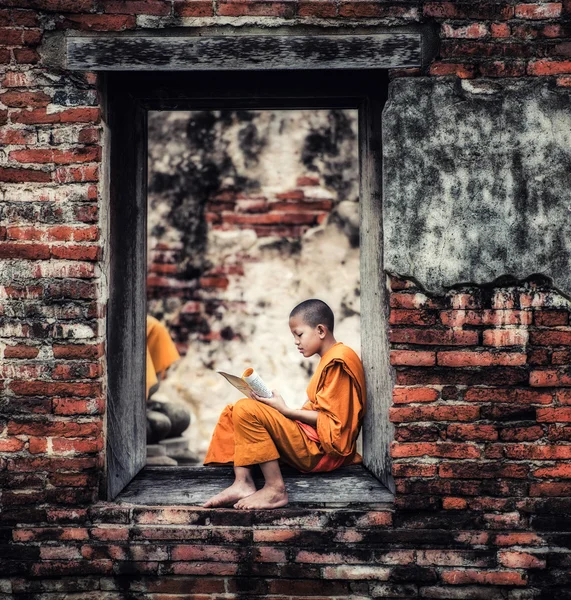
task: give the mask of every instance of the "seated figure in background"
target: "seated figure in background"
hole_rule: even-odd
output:
[[[156,443],[163,439],[180,436],[190,423],[190,411],[181,403],[152,401],[151,397],[157,391],[160,382],[164,377],[166,370],[175,362],[181,358],[165,326],[152,316],[147,315],[146,374],[147,426],[147,443]]]
[[[176,361],[180,359],[180,355],[165,326],[154,317],[147,315],[146,328],[146,396],[148,401],[151,395],[158,389],[159,382],[164,376],[165,370]]]

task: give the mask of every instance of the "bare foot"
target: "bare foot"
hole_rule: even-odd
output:
[[[219,507],[230,506],[243,499],[255,493],[256,491],[255,483],[241,482],[234,482],[234,484],[224,490],[211,498],[203,504],[203,507]]]
[[[282,507],[288,504],[288,495],[285,487],[276,488],[265,485],[262,489],[251,495],[242,499],[234,505],[234,508],[241,509],[269,509]]]

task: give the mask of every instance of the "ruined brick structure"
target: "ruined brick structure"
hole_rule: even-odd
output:
[[[435,24],[441,41],[437,57],[426,68],[394,71],[392,78],[424,78],[504,85],[509,77],[543,81],[569,112],[571,2],[407,2],[324,0],[2,0],[0,12],[0,140],[3,145],[0,173],[0,295],[0,371],[0,598],[144,599],[270,597],[491,599],[571,598],[569,513],[571,509],[571,395],[569,302],[533,264],[523,280],[507,279],[478,286],[469,284],[429,294],[410,278],[391,277],[391,360],[395,366],[393,470],[396,483],[395,506],[384,510],[291,508],[254,513],[184,507],[130,507],[100,500],[99,490],[104,477],[106,362],[106,179],[100,168],[105,141],[95,75],[63,72],[47,65],[41,44],[46,32],[53,30],[107,32],[250,23],[259,27],[350,24]],[[536,182],[548,193],[554,178]]]

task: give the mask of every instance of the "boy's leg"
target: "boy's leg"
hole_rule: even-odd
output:
[[[206,507],[217,507],[230,506],[243,499],[255,493],[256,489],[252,476],[251,467],[234,467],[235,476],[235,480],[233,484],[218,494],[209,499],[203,506]]]
[[[265,480],[265,486],[258,491],[238,501],[233,508],[242,509],[267,509],[278,508],[287,505],[288,501],[288,496],[279,465],[277,460],[274,460],[259,464]]]
[[[275,409],[255,400],[249,399],[241,399],[233,406],[233,417],[235,448],[234,457],[234,465],[245,466],[273,461],[279,458],[288,464],[302,471],[309,471],[318,463],[323,454],[319,446],[305,435],[294,421],[286,417]]]

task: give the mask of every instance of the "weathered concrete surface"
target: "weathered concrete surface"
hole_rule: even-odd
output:
[[[550,277],[565,294],[571,294],[571,105],[569,92],[536,80],[524,80],[511,83],[458,81],[454,82],[419,78],[395,80],[391,85],[383,119],[384,161],[384,224],[385,270],[414,277],[430,291],[441,291],[448,286],[464,282],[487,283],[505,274],[521,279],[537,272]]]

